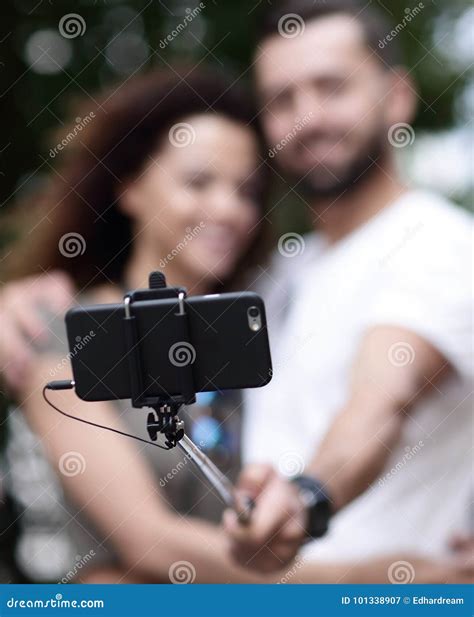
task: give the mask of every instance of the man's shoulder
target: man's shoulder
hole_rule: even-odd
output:
[[[461,233],[466,233],[472,231],[473,216],[465,209],[443,196],[427,190],[413,190],[406,193],[401,199],[401,207],[398,214],[406,220],[413,220],[421,223],[421,226],[431,233],[439,233],[445,235],[451,231],[457,231]]]
[[[460,206],[441,196],[428,191],[416,190],[408,193],[401,199],[391,219],[386,222],[391,229],[386,238],[382,237],[380,239],[390,251],[388,262],[394,266],[398,263],[405,266],[408,259],[412,264],[419,263],[428,268],[433,267],[442,262],[448,263],[454,260],[466,260],[471,249],[473,225],[473,218],[471,214]],[[389,237],[393,247],[388,242]]]
[[[274,301],[277,305],[282,298],[288,295],[290,289],[294,289],[298,284],[299,279],[305,277],[308,266],[314,263],[316,256],[320,253],[322,240],[319,233],[315,232],[302,233],[296,232],[285,232],[278,237],[277,245],[270,255],[266,263],[262,265],[249,275],[249,286],[263,296],[268,304]]]

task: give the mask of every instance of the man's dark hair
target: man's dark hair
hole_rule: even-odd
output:
[[[393,38],[387,43],[385,39],[393,27],[377,7],[354,0],[273,0],[274,4],[263,11],[262,18],[257,33],[257,44],[262,42],[265,38],[278,33],[285,16],[291,14],[299,16],[305,23],[317,19],[337,14],[347,14],[356,20],[362,28],[367,46],[374,51],[380,60],[387,68],[391,68],[402,63],[401,52],[397,40]]]

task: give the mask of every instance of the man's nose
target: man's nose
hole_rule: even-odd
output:
[[[324,109],[320,98],[315,91],[312,91],[303,90],[296,93],[294,99],[294,104],[295,120],[301,123],[304,123],[305,128],[318,128],[322,126],[324,122]]]

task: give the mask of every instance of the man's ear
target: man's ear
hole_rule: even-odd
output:
[[[388,98],[388,104],[386,108],[386,120],[388,127],[400,122],[410,124],[413,122],[416,113],[418,98],[415,85],[407,71],[404,67],[396,67],[390,71],[390,78]]]

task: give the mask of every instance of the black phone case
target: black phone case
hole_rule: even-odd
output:
[[[188,297],[185,302],[189,335],[188,341],[184,340],[174,316],[178,311],[177,298],[133,302],[132,309],[136,318],[144,391],[145,396],[180,395],[179,367],[190,365],[196,392],[259,387],[270,381],[272,372],[264,303],[256,293],[248,292]],[[123,303],[72,308],[66,315],[66,325],[76,393],[82,399],[88,401],[126,399],[131,398],[129,362],[124,323],[125,311]],[[248,318],[248,309],[254,305],[260,310],[261,328],[256,332],[251,330]]]

